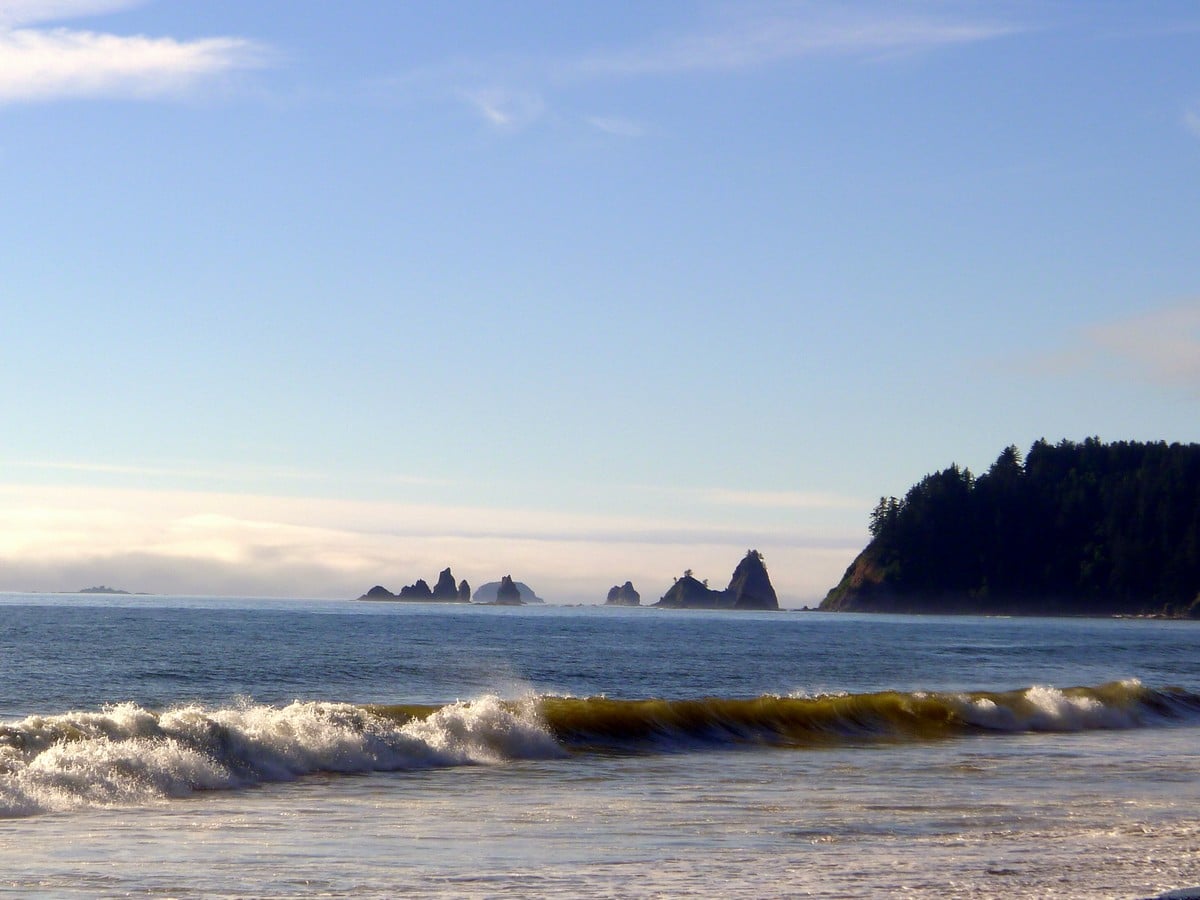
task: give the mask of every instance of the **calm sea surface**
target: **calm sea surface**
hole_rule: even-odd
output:
[[[207,598],[0,594],[0,893],[15,896],[307,897],[478,896],[1149,897],[1200,883],[1200,623],[1138,620],[1053,620],[668,611],[645,609],[475,606]]]

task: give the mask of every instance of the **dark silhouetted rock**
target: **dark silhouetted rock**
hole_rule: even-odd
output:
[[[370,589],[367,593],[357,598],[360,600],[392,600],[396,599],[395,595],[382,586],[376,585]]]
[[[761,553],[750,549],[735,570],[728,587],[722,591],[713,590],[692,576],[691,569],[685,573],[654,606],[667,608],[759,610],[779,610],[778,599],[769,579]]]
[[[631,606],[640,606],[640,595],[633,586],[630,581],[626,581],[623,586],[613,586],[608,593],[606,605]]]
[[[736,568],[727,591],[733,598],[732,609],[771,610],[779,609],[777,596],[768,576],[763,559],[762,554],[755,550],[750,550]]]
[[[460,598],[458,588],[450,568],[446,567],[440,574],[437,582],[432,591],[432,600],[444,602],[458,602]]]
[[[376,586],[358,599],[363,600],[397,600],[411,602],[470,602],[470,588],[465,580],[456,586],[451,570],[448,566],[441,572],[435,587],[431,590],[425,580],[419,578],[414,584],[402,588],[399,594],[393,594],[381,586]]]
[[[502,582],[497,581],[484,584],[475,590],[472,600],[477,603],[497,603],[497,593]],[[545,602],[526,584],[522,582],[514,582],[523,603],[530,604],[537,604]]]
[[[725,592],[712,590],[700,581],[693,577],[689,570],[683,577],[679,578],[655,606],[671,608],[696,608],[707,609],[728,608],[732,605],[726,601]]]
[[[510,576],[506,575],[502,579],[497,591],[495,603],[499,605],[523,605],[521,598],[520,592]]]
[[[415,601],[429,601],[433,599],[433,594],[426,581],[422,579],[418,579],[413,585],[402,587],[399,593],[398,598],[402,600]]]

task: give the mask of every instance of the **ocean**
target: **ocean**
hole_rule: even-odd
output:
[[[797,897],[1144,898],[1200,884],[1200,621],[883,616],[538,606],[514,608],[424,604],[147,596],[0,594],[0,894],[24,897]]]

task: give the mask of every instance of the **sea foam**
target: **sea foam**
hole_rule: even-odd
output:
[[[190,794],[195,791],[229,789],[265,782],[289,780],[315,772],[359,773],[500,762],[507,759],[552,757],[564,753],[539,720],[534,703],[504,703],[494,696],[451,704],[423,717],[397,722],[350,704],[297,701],[283,708],[245,703],[225,709],[191,705],[156,713],[127,702],[94,712],[31,717],[0,726],[0,818],[91,806],[133,805]]]

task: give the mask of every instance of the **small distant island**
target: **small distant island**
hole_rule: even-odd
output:
[[[624,584],[619,586],[615,585],[608,592],[605,605],[616,606],[640,606],[641,596],[628,579]]]
[[[510,576],[506,576],[500,581],[486,583],[477,588],[472,597],[473,602],[480,604],[520,605],[529,604],[541,604],[545,602],[533,589],[523,582],[518,581],[513,582]],[[512,603],[513,597],[511,590],[506,590],[502,597],[501,590],[505,588],[506,582],[511,583],[519,603]]]
[[[915,613],[970,613],[1004,615],[1116,615],[1200,618],[1200,444],[1116,442],[1090,438],[1081,443],[1064,440],[1055,445],[1040,439],[1023,458],[1016,446],[1006,447],[986,473],[977,477],[955,465],[925,477],[902,498],[882,497],[869,518],[870,541],[819,606],[822,610]]]
[[[118,595],[130,595],[131,592],[103,585],[90,587],[81,589],[76,593],[83,594],[95,594]]]
[[[664,608],[747,610],[779,610],[777,595],[768,576],[762,554],[756,550],[748,550],[746,555],[737,566],[726,589],[719,591],[708,588],[707,583],[697,580],[689,568],[654,606]]]

